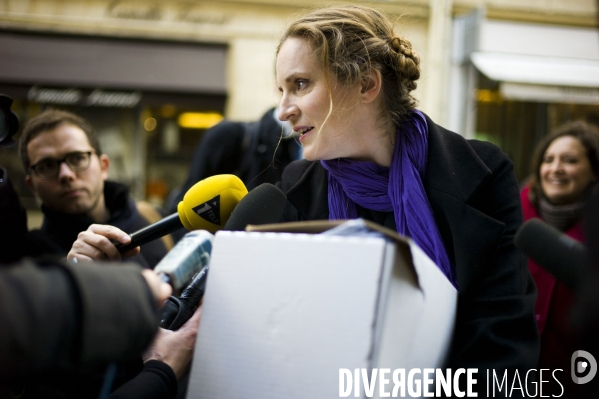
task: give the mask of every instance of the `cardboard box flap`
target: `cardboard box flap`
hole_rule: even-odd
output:
[[[323,220],[293,222],[258,225],[249,225],[245,228],[247,232],[263,232],[284,233],[307,234],[321,234],[326,232],[335,230],[344,226],[348,226],[350,232],[345,234],[339,234],[346,236],[353,236],[350,229],[363,230],[367,230],[379,233],[385,238],[393,241],[396,245],[397,256],[402,256],[406,261],[406,265],[411,271],[413,280],[417,287],[420,287],[418,270],[414,266],[411,246],[415,245],[413,241],[407,237],[401,236],[396,232],[388,228],[363,218],[349,220],[335,220],[331,221]]]
[[[363,219],[356,219],[354,220],[338,220],[328,221],[324,220],[308,221],[280,223],[259,225],[249,225],[245,228],[247,232],[285,232],[294,233],[319,234],[336,227],[345,224],[355,222],[359,223],[371,230],[379,232],[396,242],[408,245],[408,238],[400,236],[397,232],[373,222]]]

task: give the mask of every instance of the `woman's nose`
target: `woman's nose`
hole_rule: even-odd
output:
[[[550,166],[552,171],[556,172],[563,171],[563,163],[558,159],[554,159]]]
[[[278,109],[278,116],[279,120],[284,121],[290,121],[294,117],[296,117],[299,111],[298,107],[292,102],[291,102],[289,98],[284,95],[281,99]]]

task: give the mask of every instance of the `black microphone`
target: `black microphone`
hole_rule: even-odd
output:
[[[194,277],[192,281],[179,297],[170,296],[164,305],[161,316],[160,327],[174,331],[179,329],[193,314],[199,305],[199,303],[204,294],[209,265],[205,265],[201,271]]]
[[[178,213],[173,213],[173,214],[162,219],[142,229],[130,234],[131,240],[130,244],[123,244],[118,242],[114,242],[115,247],[122,253],[141,245],[145,244],[154,240],[162,237],[184,227]]]
[[[257,225],[275,223],[279,222],[284,212],[287,203],[287,199],[284,193],[272,184],[264,183],[249,192],[237,205],[233,211],[229,219],[225,225],[224,230],[235,231],[244,231],[247,225],[252,224]]]
[[[573,291],[577,290],[584,277],[589,258],[588,251],[584,245],[538,219],[531,219],[522,225],[515,235],[515,246],[522,251]]]

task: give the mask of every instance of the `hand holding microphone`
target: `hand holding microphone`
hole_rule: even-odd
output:
[[[188,190],[183,199],[178,205],[177,212],[145,228],[131,234],[131,243],[124,245],[120,243],[114,244],[121,253],[171,233],[184,226],[188,231],[197,230],[206,230],[212,233],[224,228],[232,212],[239,202],[248,192],[242,181],[236,175],[215,175],[198,182]]]
[[[129,235],[114,226],[102,225],[92,225],[84,232],[80,233],[67,256],[68,261],[75,258],[79,261],[102,260],[119,261],[121,256],[132,256],[139,252],[139,246],[168,234],[178,229],[182,226],[189,230],[206,230],[213,233],[224,227],[237,204],[248,192],[240,178],[233,175],[216,175],[200,181],[188,190],[183,199],[178,206],[178,212],[140,230]]]
[[[131,239],[129,235],[117,227],[108,225],[91,224],[86,231],[79,233],[77,240],[74,242],[71,249],[67,255],[67,260],[72,261],[76,259],[78,262],[85,261],[120,261],[122,257],[126,257],[133,256],[140,252],[140,248],[136,246],[126,252],[122,253],[115,247],[114,242],[119,242],[125,244],[131,243]]]

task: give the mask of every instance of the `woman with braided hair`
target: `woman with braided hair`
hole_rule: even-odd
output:
[[[293,22],[284,33],[277,50],[276,79],[280,94],[279,119],[289,121],[300,137],[305,160],[293,162],[285,169],[280,185],[293,206],[288,208],[283,221],[365,218],[412,238],[437,265],[459,292],[457,318],[448,367],[478,368],[478,391],[485,392],[486,369],[494,369],[500,381],[504,371],[525,373],[537,364],[538,342],[534,317],[535,289],[524,258],[513,246],[513,236],[522,222],[518,187],[509,158],[491,143],[468,140],[439,126],[415,107],[416,102],[411,94],[420,75],[420,60],[408,40],[395,34],[392,23],[377,10],[360,6],[337,6],[315,10]]]

